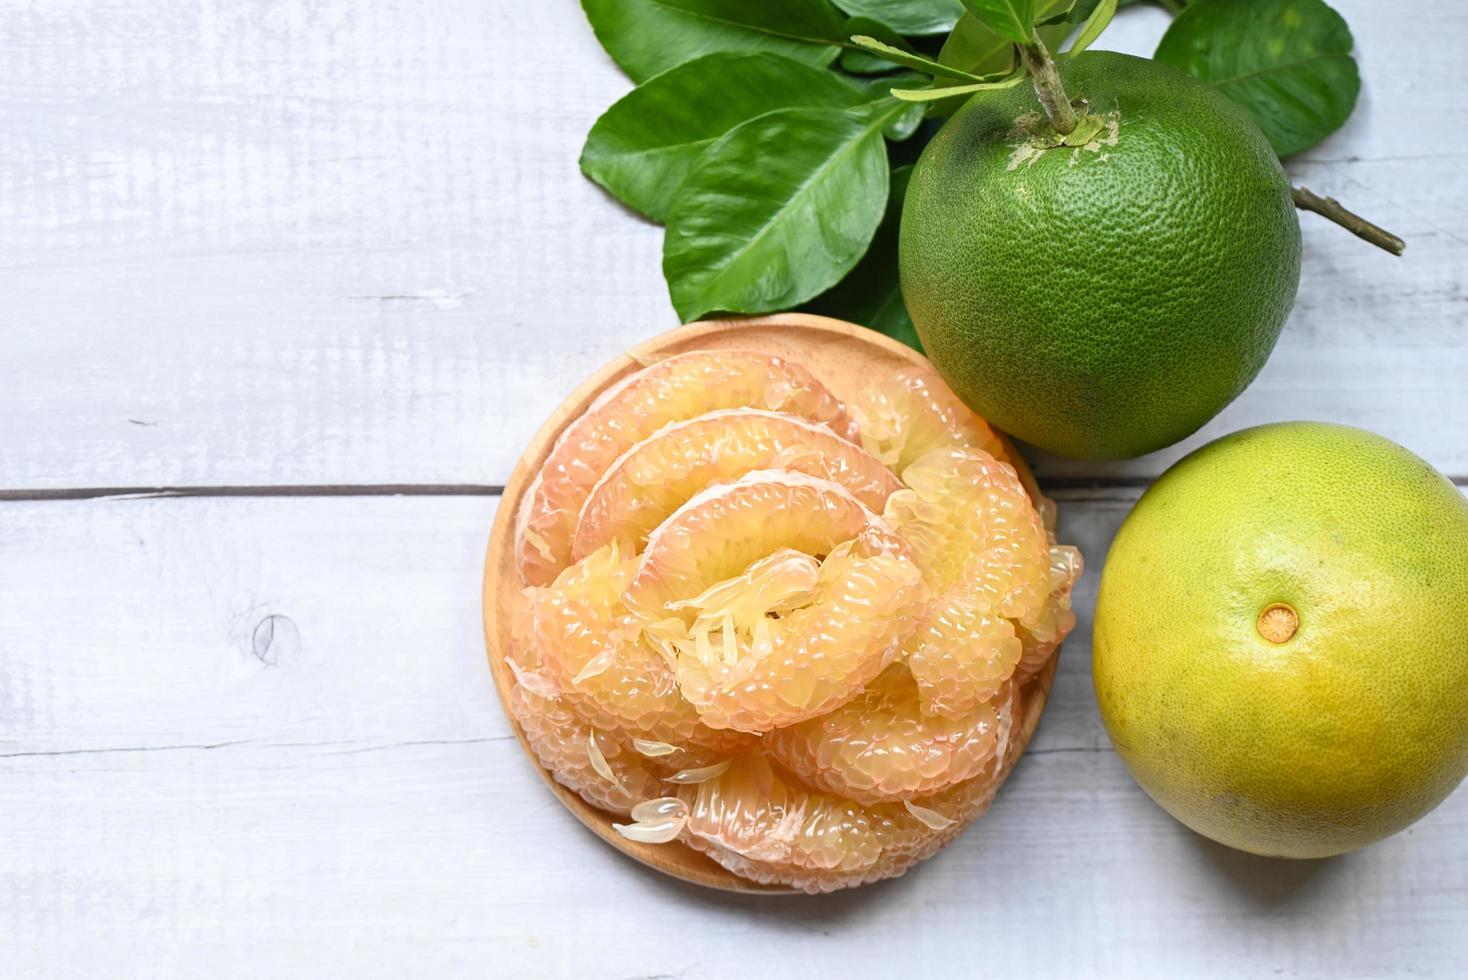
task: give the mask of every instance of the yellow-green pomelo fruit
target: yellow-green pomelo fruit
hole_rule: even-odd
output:
[[[1311,858],[1351,851],[1401,830],[1441,802],[1468,773],[1468,499],[1420,458],[1382,437],[1344,426],[1295,421],[1244,430],[1211,443],[1178,462],[1142,497],[1117,534],[1102,574],[1094,630],[1094,681],[1102,719],[1120,756],[1148,795],[1193,830],[1233,847],[1262,855]]]
[[[1294,300],[1300,272],[1300,231],[1289,182],[1267,139],[1245,112],[1215,88],[1157,62],[1109,52],[1088,52],[1057,61],[1069,97],[1085,101],[1094,134],[1081,146],[1044,146],[1055,138],[1030,83],[975,95],[942,129],[925,150],[911,177],[901,223],[899,261],[903,295],[926,351],[950,386],[978,413],[1007,432],[1046,450],[1080,458],[1128,457],[1159,449],[1191,434],[1242,392],[1266,362]]]

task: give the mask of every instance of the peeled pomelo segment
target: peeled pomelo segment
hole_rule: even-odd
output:
[[[1079,549],[1055,544],[1051,535],[1051,593],[1041,610],[1017,624],[1016,631],[1021,641],[1023,651],[1016,669],[1016,675],[1022,682],[1037,674],[1073,628],[1076,620],[1071,604],[1070,594],[1074,584],[1083,571],[1083,561]]]
[[[735,759],[732,765],[717,778],[679,789],[678,796],[689,806],[685,834],[754,861],[816,871],[860,871],[874,866],[881,857],[881,847],[860,805],[825,794],[809,792],[773,769],[761,754],[749,753]]]
[[[954,839],[973,821],[987,811],[1011,764],[1009,759],[996,754],[978,775],[930,796],[869,808],[868,815],[883,845],[885,861],[899,872],[935,853]]]
[[[946,447],[929,452],[903,471],[908,488],[891,496],[883,513],[891,526],[910,542],[935,596],[923,625],[906,645],[907,660],[929,713],[958,718],[990,698],[1015,671],[1026,650],[1018,629],[1030,629],[1035,651],[1043,665],[1042,644],[1058,643],[1074,622],[1053,612],[1053,592],[1061,580],[1051,537],[1013,467],[978,449]]]
[[[660,795],[659,781],[642,758],[627,745],[588,725],[565,698],[547,698],[536,692],[536,684],[517,683],[510,691],[510,707],[538,761],[562,784],[593,805],[613,812],[628,813],[640,801]],[[538,672],[520,667],[516,673],[533,678]]]
[[[897,801],[928,795],[978,775],[995,756],[1000,720],[995,711],[1007,714],[1012,710],[1013,684],[992,703],[980,703],[960,718],[935,717],[924,712],[917,685],[906,667],[897,663],[886,670],[858,696],[823,716],[769,733],[762,743],[773,758],[811,787],[867,804]]]
[[[661,655],[644,641],[640,626],[629,617],[620,597],[636,566],[636,555],[624,555],[615,543],[596,552],[562,572],[550,587],[532,591],[531,641],[544,670],[580,717],[597,730],[670,747],[668,765],[681,766],[740,750],[746,739],[707,727],[679,693],[674,673]],[[655,772],[665,766],[646,761]],[[654,757],[638,749],[645,761]]]
[[[721,777],[694,787],[680,787],[678,796],[688,807],[681,840],[736,874],[756,882],[788,886],[812,893],[825,892],[897,876],[953,839],[990,804],[1006,766],[999,758],[992,758],[979,775],[933,795],[914,800],[866,806],[825,793],[811,791],[756,752],[739,757]]]
[[[630,448],[614,462],[589,493],[580,513],[571,555],[577,560],[615,539],[640,547],[650,533],[690,498],[713,484],[736,480],[754,470],[782,470],[824,479],[844,487],[866,506],[877,511],[901,484],[879,460],[823,425],[789,414],[748,407],[712,412],[666,426]]]
[[[916,682],[926,713],[950,719],[963,718],[996,695],[1017,669],[1023,655],[1023,644],[1012,621],[996,614],[989,596],[976,594],[959,585],[933,600],[925,620],[905,645],[907,666]]]
[[[581,508],[594,484],[621,454],[668,423],[691,418],[719,408],[751,407],[790,413],[827,425],[840,437],[856,440],[858,431],[839,401],[803,367],[768,354],[749,350],[719,350],[683,353],[656,362],[611,387],[563,431],[531,485],[516,517],[515,556],[522,579],[529,585],[548,585],[560,570],[570,564],[573,538]]]
[[[926,587],[906,545],[850,493],[830,482],[783,472],[757,472],[736,483],[715,487],[695,496],[652,534],[623,599],[644,621],[644,635],[675,663],[680,691],[708,726],[757,733],[817,716],[853,697],[891,661],[916,624],[926,598]]]
[[[986,812],[1021,751],[1023,745],[1017,735],[1022,724],[1023,702],[1017,685],[1008,685],[996,703],[996,745],[993,754],[977,775],[929,796],[869,807],[867,813],[883,844],[885,856],[894,866],[904,868],[930,856],[957,836],[970,823]]]
[[[912,545],[931,587],[941,592],[957,585],[991,596],[997,613],[1017,619],[1039,609],[1050,590],[1051,559],[1047,532],[1014,468],[983,450],[946,446],[924,455],[902,473],[908,488],[890,496],[883,514],[889,525]]]
[[[784,471],[753,471],[734,483],[713,486],[695,495],[668,517],[649,537],[636,573],[623,598],[630,609],[647,619],[659,619],[672,613],[676,602],[692,599],[717,584],[740,575],[753,563],[783,549],[821,558],[832,553],[841,544],[862,537],[869,551],[910,556],[910,548],[850,492],[833,482]]]
[[[963,446],[983,450],[1001,459],[1007,459],[1005,445],[987,423],[961,402],[931,367],[908,367],[869,387],[852,409],[859,420],[862,445],[873,455],[900,474],[913,462],[931,450],[946,446]]]
[[[809,605],[789,609],[784,589],[775,591],[777,611],[761,612],[745,605],[712,606],[689,623],[672,617],[652,628],[675,652],[680,689],[708,726],[758,733],[820,715],[854,696],[893,659],[913,627],[926,593],[916,566],[906,559],[886,554],[865,555],[843,548],[821,565]]]

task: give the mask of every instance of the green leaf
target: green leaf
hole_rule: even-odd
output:
[[[873,52],[892,62],[933,76],[950,77],[978,82],[988,80],[981,76],[951,68],[917,54],[894,47],[869,36],[856,35],[851,38],[852,43],[865,50]]]
[[[1009,70],[1014,64],[1013,42],[990,29],[973,14],[965,14],[959,21],[940,52],[938,61],[945,67],[960,69],[972,74],[983,75]],[[1073,0],[1036,0],[1035,16],[1043,20],[1058,12],[1066,11]],[[1041,35],[1049,46],[1050,42],[1042,30]]]
[[[1033,39],[1036,16],[1036,0],[963,0],[964,6],[988,28],[1010,42],[1023,43]]]
[[[841,79],[836,73],[776,55],[715,53],[654,76],[610,107],[591,129],[581,156],[581,171],[630,207],[657,221],[663,221],[685,176],[702,152],[735,126],[764,113],[797,106],[843,109],[872,101],[876,97]]]
[[[940,64],[983,76],[1012,70],[1017,65],[1014,44],[991,31],[971,14],[965,14],[947,40],[939,56]],[[1038,27],[1036,33],[1050,50],[1055,50],[1073,28],[1067,22],[1056,25]],[[969,98],[969,94],[959,94],[953,97],[929,103],[928,115],[945,116],[956,112]],[[1036,16],[1042,18],[1067,9],[1072,0],[1037,0]],[[941,79],[935,82],[934,88],[952,85]]]
[[[962,0],[834,0],[835,4],[848,14],[880,21],[899,34],[917,36],[940,34],[950,31],[963,11]]]
[[[928,77],[908,72],[898,74],[849,80],[867,94],[866,103],[888,102],[890,108],[891,90],[895,87],[917,87],[928,81]],[[901,111],[892,117],[884,129],[884,133],[888,139],[900,143],[910,138],[921,124],[925,115],[922,106],[909,106],[905,111]],[[872,109],[881,109],[878,105]]]
[[[1038,15],[1040,19],[1036,22],[1042,26],[1065,24],[1073,25],[1085,21],[1092,13],[1101,0],[1072,0],[1066,8],[1050,16],[1046,16],[1042,13]]]
[[[890,122],[884,127],[884,135],[890,140],[901,142],[910,138],[916,131],[923,121],[925,114],[922,106],[910,105],[892,117]]]
[[[888,335],[921,351],[922,347],[902,297],[898,272],[898,245],[901,214],[907,186],[913,168],[909,165],[893,169],[891,173],[891,188],[884,216],[868,250],[861,260],[841,282],[805,306],[806,311],[856,322]]]
[[[582,6],[600,43],[629,77],[638,82],[700,56],[719,51],[753,52],[769,51],[813,64],[826,65],[836,58],[844,41],[841,18],[825,0],[582,0]]]
[[[917,51],[900,35],[884,23],[868,18],[851,18],[843,29],[857,47],[841,51],[841,68],[856,75],[883,75],[898,69],[903,63],[895,57],[887,57],[893,51],[902,57],[920,57]],[[877,43],[864,51],[857,40],[861,36]]]
[[[854,78],[846,81],[864,92],[868,102],[875,102],[889,97],[891,88],[895,85],[920,84],[928,80],[926,75],[906,71],[896,74],[879,77]]]
[[[903,107],[888,102],[880,111],[797,108],[780,110],[741,124],[709,148],[690,172],[668,217],[662,265],[676,310],[687,321],[712,312],[759,313],[789,308],[811,299],[839,281],[864,254],[881,219],[888,194],[889,173],[883,129]]]
[[[1225,0],[1195,0],[1170,24],[1153,57],[1213,84],[1248,111],[1282,157],[1311,147],[1342,125],[1355,106],[1360,84],[1356,63],[1351,56],[1352,38],[1344,19],[1321,0],[1256,0],[1247,4]]]
[[[938,60],[942,66],[978,75],[1012,68],[1015,63],[1014,44],[993,32],[973,15],[966,13],[959,21],[941,49]],[[959,77],[956,72],[952,77]]]
[[[907,102],[929,102],[947,99],[956,96],[967,96],[980,91],[1010,88],[1025,80],[1027,76],[1024,71],[1017,71],[997,81],[982,83],[973,83],[956,86],[915,89],[893,89],[892,94],[895,98]]]
[[[1116,12],[1118,0],[1101,0],[1094,7],[1081,31],[1066,53],[1070,55],[1079,54],[1088,48],[1100,35],[1110,23]]]

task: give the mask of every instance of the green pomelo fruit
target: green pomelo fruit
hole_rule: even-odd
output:
[[[1245,112],[1213,88],[1163,64],[1110,52],[1090,52],[1057,61],[1068,95],[1087,109],[1087,129],[1099,127],[1082,146],[1050,145],[1056,139],[1030,84],[975,95],[928,145],[913,173],[902,220],[899,257],[903,294],[926,350],[945,379],[969,405],[1000,428],[1045,450],[1085,459],[1129,457],[1162,448],[1196,431],[1242,391],[1264,365],[1293,303],[1300,269],[1300,233],[1289,182],[1266,138]]]

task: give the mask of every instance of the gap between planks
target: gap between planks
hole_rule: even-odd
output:
[[[132,486],[18,489],[0,489],[0,502],[34,502],[109,499],[149,499],[173,497],[213,497],[217,498],[248,497],[266,498],[291,497],[453,496],[496,497],[503,493],[503,485],[479,484],[361,484],[357,485],[230,485],[208,486]]]
[[[426,497],[499,497],[505,489],[501,484],[299,484],[291,485],[137,486],[0,489],[0,502],[56,502],[119,499],[196,498],[290,498],[403,496]],[[1135,476],[1057,477],[1040,480],[1043,489],[1060,501],[1129,501],[1155,481],[1155,477]],[[1468,489],[1468,474],[1447,477],[1456,486]]]

